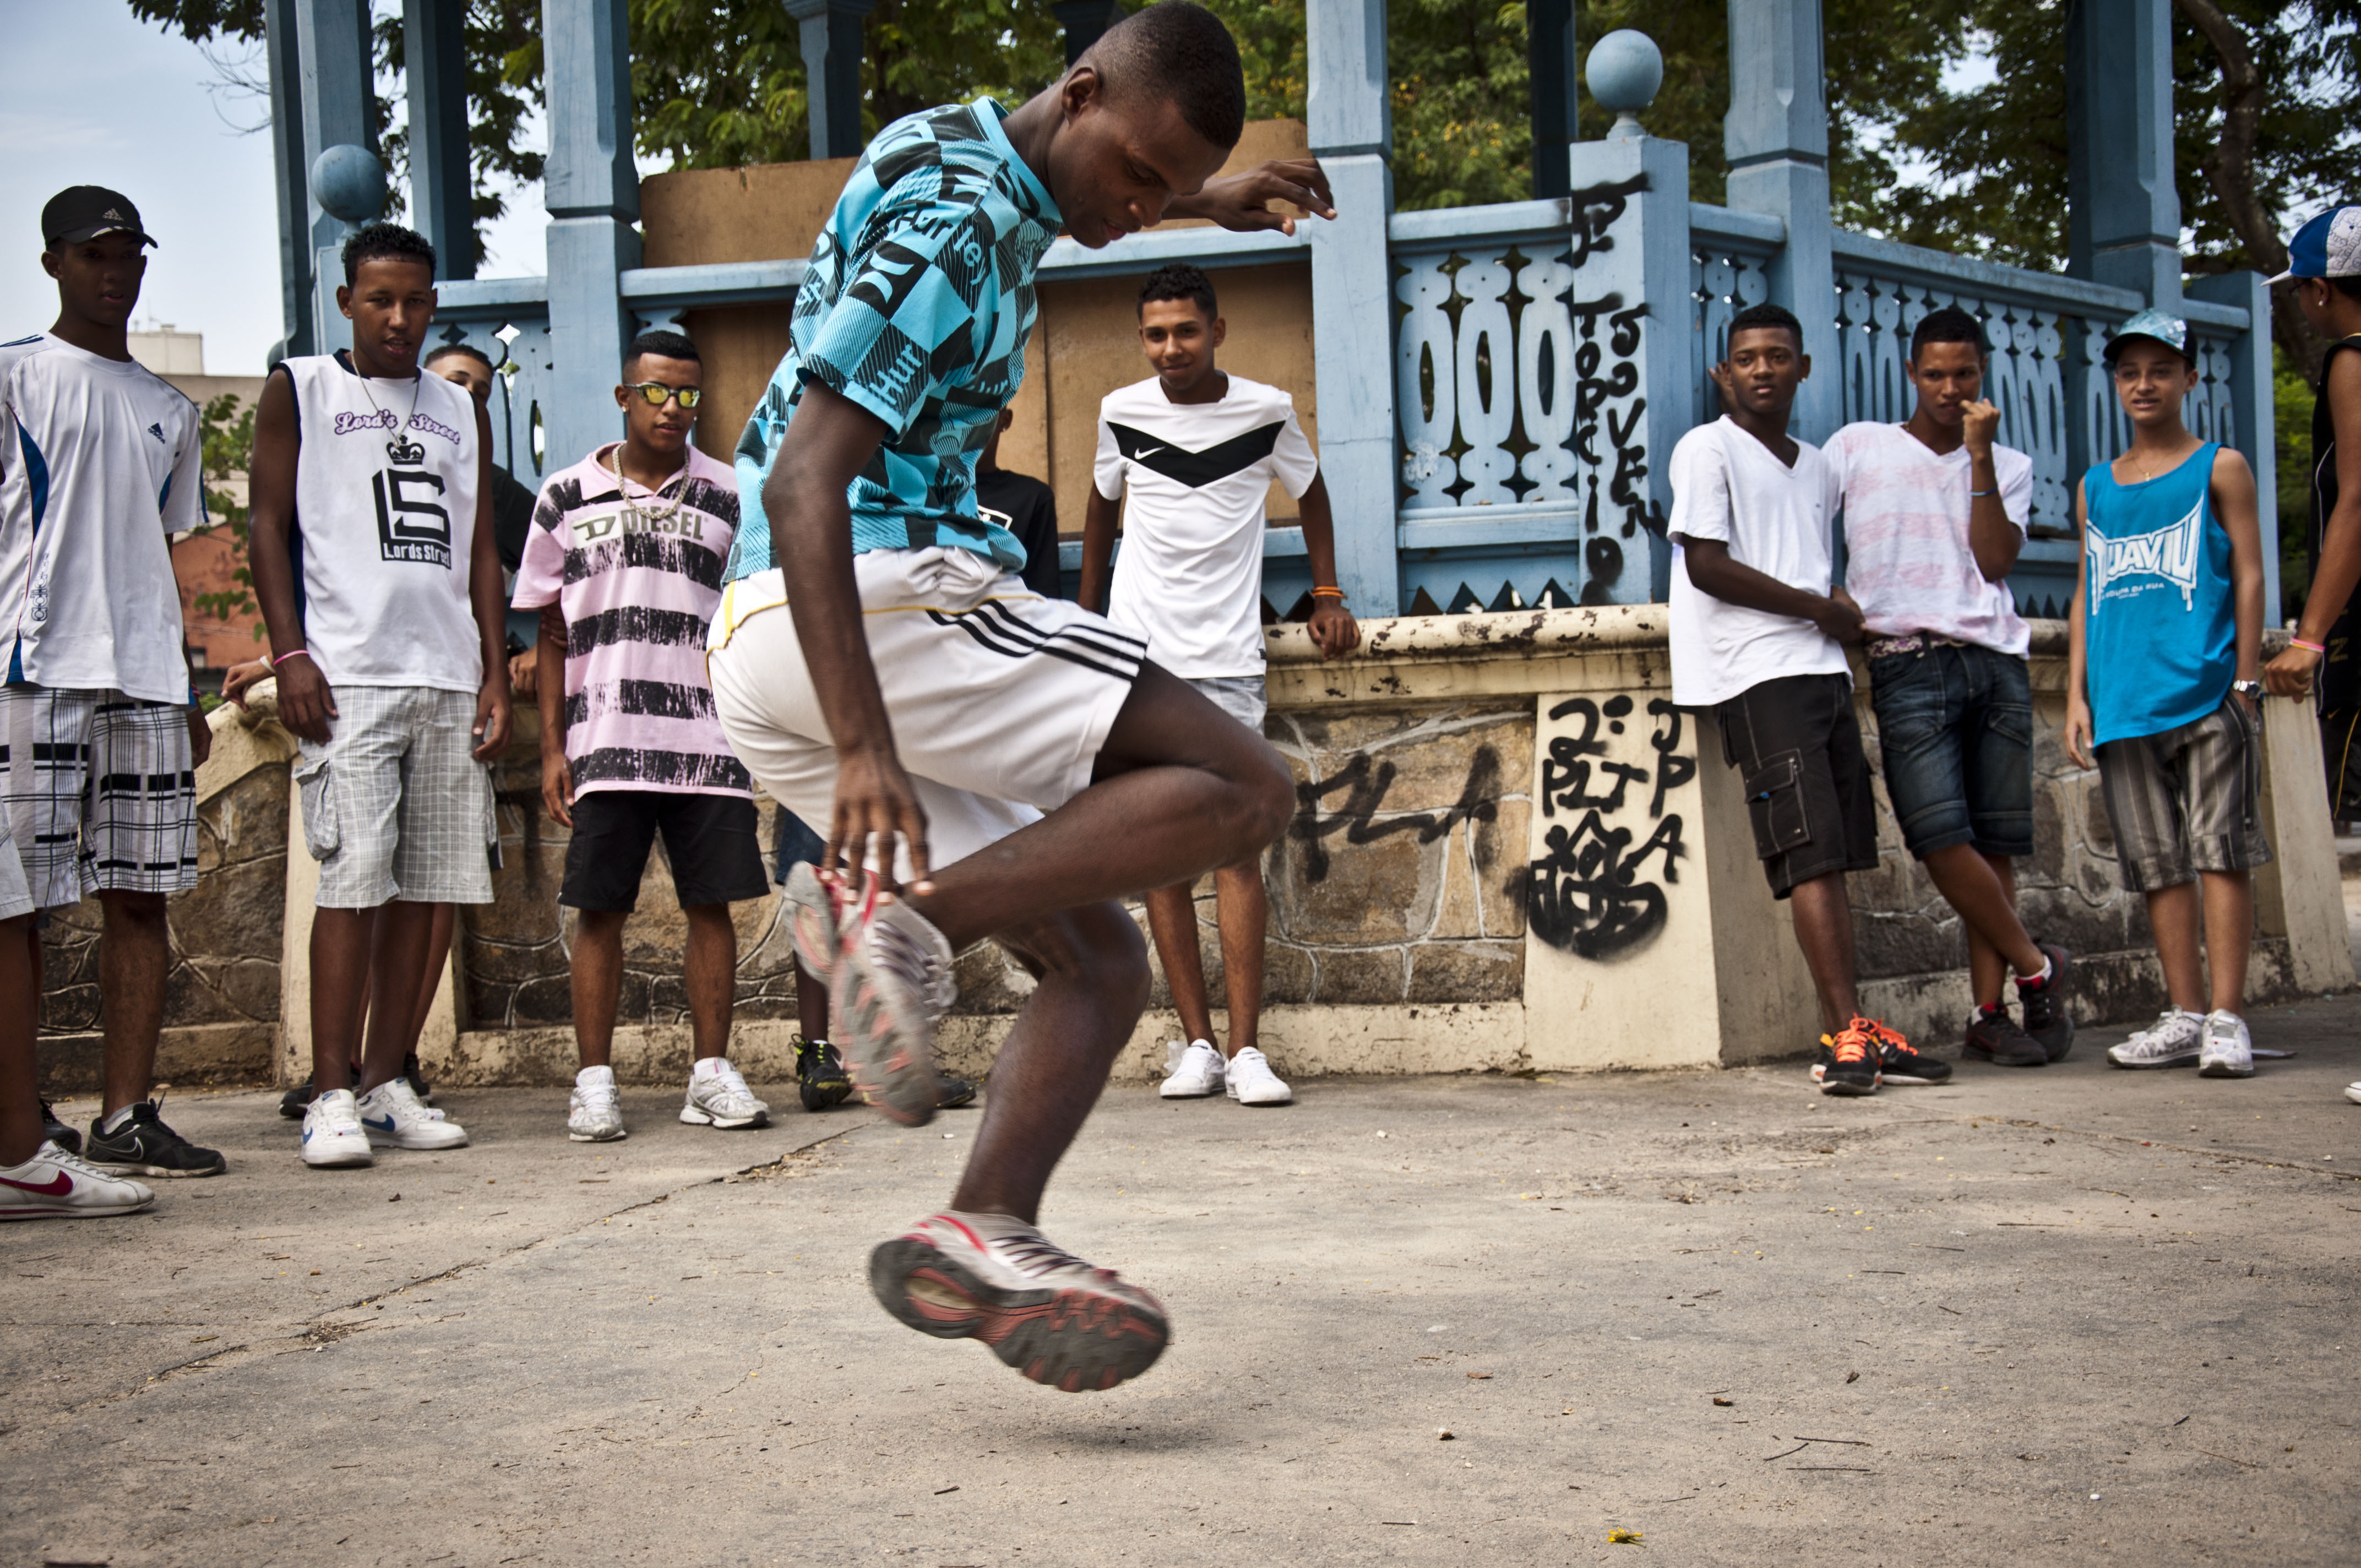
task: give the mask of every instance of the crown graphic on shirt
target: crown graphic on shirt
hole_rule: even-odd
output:
[[[2135,576],[2157,576],[2180,587],[2186,609],[2191,608],[2197,575],[2204,503],[2202,498],[2181,520],[2162,529],[2121,539],[2109,539],[2092,528],[2088,534],[2092,577],[2091,611],[2097,613],[2111,583]]]

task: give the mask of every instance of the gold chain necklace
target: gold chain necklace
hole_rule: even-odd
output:
[[[614,452],[614,469],[627,509],[634,510],[645,521],[651,523],[665,521],[676,515],[685,500],[687,466],[685,462],[684,467],[653,489],[641,487],[650,497],[661,500],[664,490],[679,480],[680,488],[665,510],[659,511],[635,505],[627,487],[634,483],[621,469],[620,444]]]

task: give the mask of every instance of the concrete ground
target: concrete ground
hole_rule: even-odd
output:
[[[863,1265],[873,1243],[942,1201],[977,1122],[972,1111],[910,1133],[856,1111],[806,1117],[784,1091],[777,1127],[731,1135],[678,1125],[669,1095],[628,1092],[629,1143],[570,1145],[556,1091],[450,1091],[443,1102],[478,1141],[453,1155],[388,1154],[368,1172],[306,1173],[268,1093],[174,1098],[167,1117],[231,1156],[229,1177],[170,1186],[151,1217],[0,1228],[0,1563],[2351,1563],[2361,1537],[2353,1215],[2361,1213],[2358,996],[2263,1014],[2257,1041],[2300,1051],[2243,1083],[2109,1070],[2093,1030],[2061,1066],[1837,1102],[1794,1069],[1577,1078],[1310,1081],[1287,1111],[1110,1093],[1051,1190],[1050,1234],[1160,1293],[1178,1327],[1162,1364],[1116,1393],[1065,1396],[1022,1381],[977,1346],[914,1336],[871,1301]]]

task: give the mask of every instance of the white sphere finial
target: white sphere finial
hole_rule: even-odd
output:
[[[1585,65],[1585,80],[1594,101],[1619,115],[1608,136],[1610,140],[1626,139],[1642,135],[1636,113],[1652,103],[1663,83],[1664,67],[1660,49],[1646,34],[1626,27],[1607,33],[1590,50]]]

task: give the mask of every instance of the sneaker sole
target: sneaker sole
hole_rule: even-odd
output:
[[[2251,1064],[2242,1068],[2224,1063],[2202,1063],[2199,1068],[2200,1076],[2210,1078],[2246,1078],[2254,1076],[2255,1069]]]
[[[1217,1086],[1205,1089],[1186,1089],[1176,1091],[1167,1088],[1159,1088],[1159,1094],[1162,1099],[1178,1100],[1215,1097],[1224,1093],[1224,1088]]]
[[[767,1126],[767,1112],[757,1113],[748,1117],[725,1119],[706,1112],[685,1106],[679,1114],[679,1119],[684,1124],[708,1125],[723,1130],[736,1130]]]
[[[151,1197],[126,1204],[59,1206],[51,1205],[16,1205],[0,1206],[0,1223],[60,1219],[100,1218],[139,1212],[151,1207],[156,1200]]]
[[[1877,1092],[1879,1085],[1874,1082],[1864,1084],[1852,1080],[1831,1078],[1821,1082],[1820,1091],[1824,1095],[1841,1097],[1863,1097],[1872,1095]]]
[[[374,1162],[374,1150],[358,1153],[319,1158],[313,1158],[308,1151],[303,1155],[303,1162],[310,1169],[362,1168],[371,1167]]]
[[[200,1168],[175,1168],[143,1163],[110,1161],[90,1158],[86,1161],[94,1168],[107,1175],[121,1177],[152,1177],[163,1179],[202,1179],[224,1175],[226,1170],[226,1159],[219,1159],[210,1167]]]
[[[621,1141],[629,1137],[628,1129],[620,1127],[610,1132],[586,1133],[568,1130],[568,1140],[580,1143],[602,1143]]]
[[[980,1339],[1006,1365],[1029,1379],[1066,1392],[1105,1391],[1148,1370],[1169,1343],[1169,1325],[1163,1316],[1121,1298],[1082,1289],[1006,1290],[992,1286],[929,1244],[905,1237],[884,1243],[873,1252],[870,1269],[873,1292],[889,1313],[908,1327],[939,1339]]]
[[[913,1127],[925,1125],[935,1114],[939,1090],[929,1029],[919,1025],[925,1015],[924,1002],[897,994],[899,989],[876,973],[859,948],[856,939],[842,949],[831,994],[832,1029],[852,1083],[863,1097],[895,1123]]]
[[[406,1139],[400,1134],[381,1134],[372,1129],[367,1135],[372,1149],[389,1148],[420,1152],[440,1152],[467,1146],[469,1140],[463,1135],[455,1141],[414,1141]]]
[[[1886,1071],[1883,1074],[1882,1080],[1883,1085],[1922,1086],[1935,1086],[1949,1083],[1952,1075],[1946,1073],[1937,1076],[1916,1073]]]
[[[2113,1067],[2132,1070],[2148,1070],[2196,1067],[2199,1063],[2199,1056],[2194,1052],[2159,1059],[2127,1061],[2118,1058],[2110,1050],[2107,1058]]]
[[[1243,1106],[1257,1108],[1271,1108],[1292,1104],[1291,1093],[1279,1098],[1259,1097],[1251,1099],[1240,1094],[1231,1093],[1228,1097]]]

